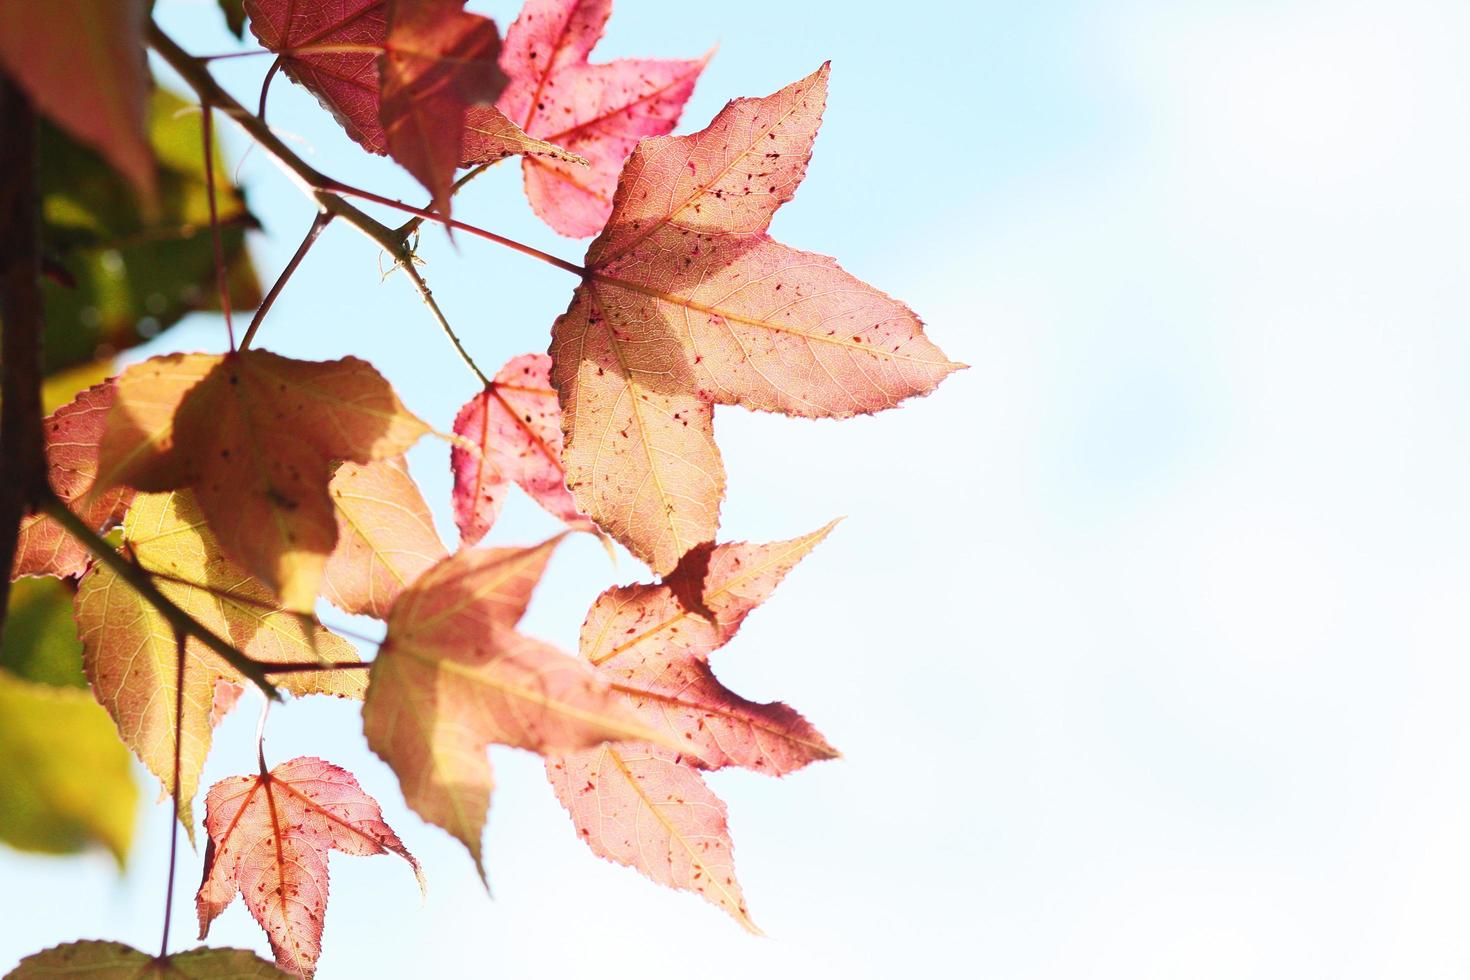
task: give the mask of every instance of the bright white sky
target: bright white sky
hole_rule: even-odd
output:
[[[832,101],[807,182],[773,227],[790,244],[837,255],[850,270],[911,303],[949,354],[975,366],[926,400],[876,418],[834,425],[721,411],[718,431],[732,478],[724,531],[730,538],[779,539],[849,516],[716,661],[722,678],[750,698],[784,698],[809,716],[847,756],[779,781],[732,771],[710,779],[730,804],[739,874],[766,939],[749,939],[713,908],[589,856],[528,755],[501,751],[486,854],[497,897],[484,897],[462,848],[406,811],[391,773],[365,750],[352,706],[303,700],[271,718],[269,755],[317,754],[353,769],[429,873],[426,905],[400,861],[336,857],[321,976],[672,977],[1344,978],[1464,976],[1470,956],[1470,729],[1464,712],[1470,573],[1470,298],[1465,287],[1470,9],[1457,2],[801,3],[747,0],[736,6],[621,0],[603,55],[690,55],[721,43],[680,130],[698,129],[730,96],[765,94],[833,58]],[[263,332],[261,344],[302,357],[360,353],[388,373],[416,411],[444,427],[474,385],[403,283],[380,279],[374,248],[340,228],[312,255]],[[168,816],[149,803],[133,864],[118,878],[105,856],[61,861],[0,853],[0,963],[77,936],[156,945]],[[454,247],[428,234],[426,274],[482,364],[541,348],[573,285],[564,274],[469,239]],[[611,571],[591,541],[558,555],[526,628],[572,649],[584,609],[602,587],[638,576],[631,560]],[[386,163],[360,159],[306,95],[278,81],[270,113],[325,170],[416,200],[422,195]],[[255,252],[267,277],[286,260],[310,220],[307,206],[257,151],[241,169],[268,231]],[[464,197],[464,215],[572,258],[582,249],[538,228],[508,166]],[[194,51],[230,49],[210,2],[164,0],[165,24]],[[220,729],[206,781],[250,769],[253,703]],[[445,449],[426,444],[411,461],[447,530]],[[551,524],[524,498],[513,501],[493,540],[536,541]],[[267,947],[238,903],[216,924],[211,943]],[[198,859],[190,854],[179,883],[174,943],[187,946]],[[202,318],[157,346],[220,347],[219,321]],[[238,93],[253,93],[265,63],[245,60],[223,70]],[[515,2],[472,3],[508,23]]]

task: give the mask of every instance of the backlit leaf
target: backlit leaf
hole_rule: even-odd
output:
[[[427,506],[400,456],[366,464],[342,463],[329,486],[338,528],[337,546],[325,568],[323,595],[346,612],[385,618],[398,594],[448,553],[434,528]]]
[[[160,591],[211,631],[254,659],[270,663],[304,663],[358,660],[354,647],[306,617],[281,610],[266,587],[221,554],[214,533],[187,492],[138,495],[124,525],[124,551],[153,576]],[[77,626],[84,651],[84,667],[96,698],[112,716],[124,742],[169,791],[173,776],[176,699],[180,696],[175,638],[171,626],[144,598],[103,565],[95,565],[81,580],[75,601]],[[196,640],[187,641],[182,693],[183,723],[180,744],[180,818],[193,834],[190,806],[211,741],[212,727],[237,699],[241,675]],[[345,669],[287,673],[272,679],[285,690],[298,694],[320,693],[361,698],[366,687],[365,670]]]
[[[589,166],[529,157],[523,162],[526,193],[536,213],[560,234],[587,238],[599,232],[610,214],[619,168],[639,139],[666,134],[674,127],[708,59],[688,60],[623,59],[603,64],[588,64],[588,56],[602,34],[611,13],[611,0],[528,0],[508,31],[501,62],[511,80],[498,106],[525,131],[587,159]]]
[[[760,933],[751,919],[733,867],[733,845],[727,828],[725,803],[708,788],[699,772],[674,760],[669,750],[609,745],[570,756],[548,758],[547,772],[558,799],[570,813],[579,837],[599,856],[636,869],[661,885],[695,892],[733,916],[745,929]]]
[[[428,428],[405,408],[386,381],[369,364],[351,357],[329,362],[297,361],[255,349],[224,356],[170,355],[135,365],[119,376],[117,400],[102,438],[99,485],[125,484],[150,490],[192,487],[201,509],[227,553],[279,595],[285,608],[309,613],[318,592],[325,563],[336,544],[337,531],[328,486],[333,461],[367,462],[401,454]]]
[[[114,402],[114,386],[109,382],[89,388],[44,420],[44,435],[50,485],[59,498],[75,508],[92,529],[102,532],[121,520],[133,495],[127,487],[118,487],[96,495],[88,495],[97,475],[98,447],[108,414]],[[91,554],[50,518],[36,512],[22,519],[11,578],[26,575],[77,576],[84,571]]]
[[[494,742],[544,753],[588,748],[608,739],[658,737],[634,721],[620,699],[588,664],[514,630],[556,543],[556,539],[528,549],[463,550],[434,567],[400,595],[389,616],[387,636],[373,664],[363,718],[369,746],[396,771],[409,806],[424,819],[447,830],[469,849],[483,878],[481,839],[493,781],[485,749]]]
[[[734,873],[724,805],[695,770],[735,765],[779,776],[838,754],[804,718],[784,704],[751,702],[726,689],[711,672],[708,656],[733,638],[745,616],[771,594],[783,577],[832,530],[830,524],[815,533],[768,545],[737,543],[697,549],[662,583],[608,589],[595,602],[582,628],[581,651],[645,723],[682,751],[628,742],[547,758],[547,773],[559,799],[571,815],[578,834],[596,854],[634,868],[660,884],[696,892],[756,932]]]
[[[685,567],[663,584],[636,585],[610,589],[597,598],[582,628],[582,655],[597,667],[648,726],[666,733],[668,741],[684,748],[688,757],[704,769],[735,765],[778,776],[838,754],[802,716],[783,703],[753,703],[733,693],[715,678],[708,661],[710,654],[730,640],[749,611],[769,596],[788,571],[830,532],[831,524],[812,534],[775,544],[726,544],[715,547],[708,556],[707,571],[694,585],[713,621],[679,598],[676,578]]]
[[[525,354],[510,360],[487,387],[462,407],[455,420],[453,432],[477,445],[478,454],[457,443],[451,448],[451,469],[454,477],[453,506],[463,545],[477,544],[495,522],[510,484],[517,484],[552,515],[575,527],[591,526],[577,511],[566,485],[561,460],[562,444],[561,417],[556,392],[550,385],[551,358],[547,355]]]
[[[716,402],[807,417],[844,417],[891,407],[908,397],[926,393],[956,368],[923,334],[921,322],[906,307],[840,270],[831,259],[790,249],[764,234],[771,218],[803,177],[825,100],[826,66],[767,98],[735,100],[699,134],[642,140],[622,170],[611,218],[587,252],[585,280],[553,330],[553,379],[562,401],[568,483],[580,508],[659,573],[668,573],[688,548],[713,538],[723,477],[711,430],[709,408]]]
[[[157,187],[153,161],[146,136],[145,120],[149,83],[142,34],[148,8],[144,0],[54,0],[35,2],[0,3],[0,66],[23,87],[40,111],[81,141],[98,150],[148,199]]]
[[[312,92],[357,143],[370,152],[383,155],[390,151],[389,133],[385,130],[418,122],[417,110],[386,88],[403,89],[404,83],[414,81],[397,76],[380,80],[379,62],[389,46],[389,13],[387,0],[340,0],[331,4],[295,3],[290,0],[244,0],[254,34],[263,46],[280,54],[286,75]],[[458,164],[478,164],[521,153],[545,155],[564,160],[578,159],[547,142],[532,139],[492,105],[457,100],[462,116]],[[434,129],[428,157],[408,155],[414,172],[422,161],[425,173],[442,173],[443,157],[455,149],[444,129]],[[400,148],[414,135],[405,128],[397,141]],[[427,59],[413,57],[410,49],[408,63],[426,65]],[[393,95],[398,104],[384,107],[384,95]],[[444,114],[436,110],[433,117],[443,123]]]
[[[266,930],[279,968],[308,977],[315,973],[328,899],[328,855],[331,850],[362,856],[394,853],[408,861],[423,888],[423,877],[417,862],[383,819],[378,803],[364,792],[350,773],[321,759],[302,757],[280,764],[267,774],[231,777],[213,785],[207,795],[205,876],[197,897],[201,940],[207,936],[211,922],[240,894],[254,919]]]
[[[379,118],[379,89],[378,60],[387,37],[387,0],[335,0],[329,3],[302,3],[291,0],[243,0],[251,30],[263,47],[279,54],[284,74],[310,91],[344,128],[350,137],[372,153],[387,153],[386,140]]]
[[[492,105],[507,82],[497,63],[501,40],[493,20],[463,11],[464,0],[389,0],[387,45],[379,64],[381,80],[380,116],[389,153],[431,191],[433,207],[448,215],[454,172],[461,162],[467,110],[474,105]]]
[[[51,578],[25,578],[11,584],[4,630],[0,634],[0,668],[19,678],[58,687],[86,688],[87,684],[82,668],[82,649],[77,637],[73,614],[74,584]]]

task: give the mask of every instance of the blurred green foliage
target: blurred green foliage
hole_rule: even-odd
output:
[[[45,365],[46,373],[108,357],[156,335],[192,311],[218,309],[199,111],[194,104],[161,89],[155,91],[151,106],[150,136],[159,167],[159,191],[157,205],[145,210],[126,181],[95,153],[75,143],[54,127],[43,126],[41,135],[43,246],[49,274],[45,285]],[[249,311],[260,302],[260,284],[245,247],[245,230],[257,226],[216,144],[213,155],[214,180],[232,308]]]
[[[22,578],[12,583],[4,631],[0,639],[0,668],[21,679],[52,686],[87,689],[87,684],[82,667],[82,648],[77,638],[72,605],[75,584],[52,578]],[[0,730],[6,723],[0,719]]]
[[[0,839],[18,848],[52,854],[78,853],[96,841],[106,847],[122,865],[131,843],[139,793],[132,776],[129,753],[118,738],[113,722],[88,691],[37,684],[0,671],[0,782]]]

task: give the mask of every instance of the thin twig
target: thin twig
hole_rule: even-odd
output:
[[[279,693],[266,675],[274,667],[255,660],[238,651],[201,624],[160,592],[145,570],[124,558],[62,501],[48,490],[39,508],[63,526],[65,530],[153,606],[172,628],[197,639],[255,684],[270,698],[279,699]]]
[[[484,386],[489,387],[491,383],[490,379],[478,366],[465,348],[435,300],[431,291],[416,267],[411,262],[403,266],[405,272],[418,291],[422,299],[463,360]]]
[[[213,108],[207,99],[201,103],[201,123],[203,147],[203,161],[213,254],[220,305],[225,321],[232,352],[236,347],[227,274],[224,262],[222,238],[218,214],[217,197],[213,166],[213,135],[212,124]]]
[[[337,670],[358,669],[369,669],[372,665],[371,661],[359,661],[335,661],[282,663],[258,662],[272,676],[290,674],[324,672]]]
[[[478,164],[455,181],[451,188],[451,197],[457,194],[465,185],[505,159],[505,157],[498,158]],[[425,215],[416,214],[397,228],[398,232],[406,238],[418,231],[422,224],[427,219]]]
[[[176,669],[174,747],[172,778],[172,809],[170,855],[165,896],[165,908],[162,937],[159,955],[160,960],[167,956],[171,922],[172,902],[177,862],[178,834],[179,828],[181,769],[181,748],[183,721],[184,677],[186,666],[186,635],[181,631],[175,629],[176,655]]]
[[[385,249],[397,261],[407,261],[408,255],[404,241],[392,229],[361,211],[330,190],[334,182],[301,159],[256,115],[249,112],[215,80],[206,67],[181,48],[154,23],[150,23],[147,32],[148,43],[172,69],[178,73],[202,101],[207,101],[241,127],[294,178],[303,191],[321,207],[336,214]]]
[[[202,101],[214,106],[242,127],[289,173],[322,210],[347,222],[378,244],[391,256],[396,265],[402,267],[461,356],[484,384],[489,380],[472,361],[435,302],[421,274],[412,267],[413,257],[407,236],[369,216],[345,200],[340,194],[348,193],[438,220],[445,220],[435,214],[332,180],[303,161],[274,134],[259,116],[250,114],[217,83],[206,67],[183,50],[154,23],[149,23],[148,43],[194,90]],[[453,226],[580,275],[584,274],[581,267],[491,232],[455,221]]]
[[[282,290],[317,239],[334,217],[333,213],[328,211],[319,211],[301,244],[276,281],[262,300],[253,317],[240,343],[240,350],[248,349],[261,324]]]
[[[422,208],[340,182],[334,182],[331,189],[341,194],[356,197],[412,214],[420,219],[437,222],[455,230],[460,230],[496,243],[581,277],[587,274],[586,268],[533,247],[482,228],[454,219],[447,218],[438,212]]]

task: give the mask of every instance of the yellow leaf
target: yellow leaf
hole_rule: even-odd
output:
[[[179,684],[176,639],[169,623],[141,596],[105,566],[97,564],[80,582],[76,598],[76,620],[84,652],[84,668],[98,700],[112,716],[125,743],[169,791],[173,778],[176,700],[183,689],[183,726],[180,735],[180,816],[192,835],[191,803],[210,744],[212,726],[231,706],[243,679],[235,670],[193,638],[186,643],[183,683]],[[304,663],[358,660],[354,648],[307,617],[281,610],[267,588],[220,553],[217,541],[188,492],[137,495],[124,526],[124,548],[153,578],[161,592],[206,627],[254,659],[271,663]],[[365,689],[365,669],[292,672],[271,677],[280,687],[297,694],[319,693],[361,698]]]
[[[118,380],[116,403],[101,442],[98,488],[122,482],[146,490],[191,488],[225,551],[279,596],[284,608],[310,613],[337,533],[328,486],[334,461],[366,462],[401,454],[429,429],[405,408],[386,381],[367,363],[351,357],[329,362],[298,361],[256,349],[223,356],[183,355],[155,358],[127,370]]]

